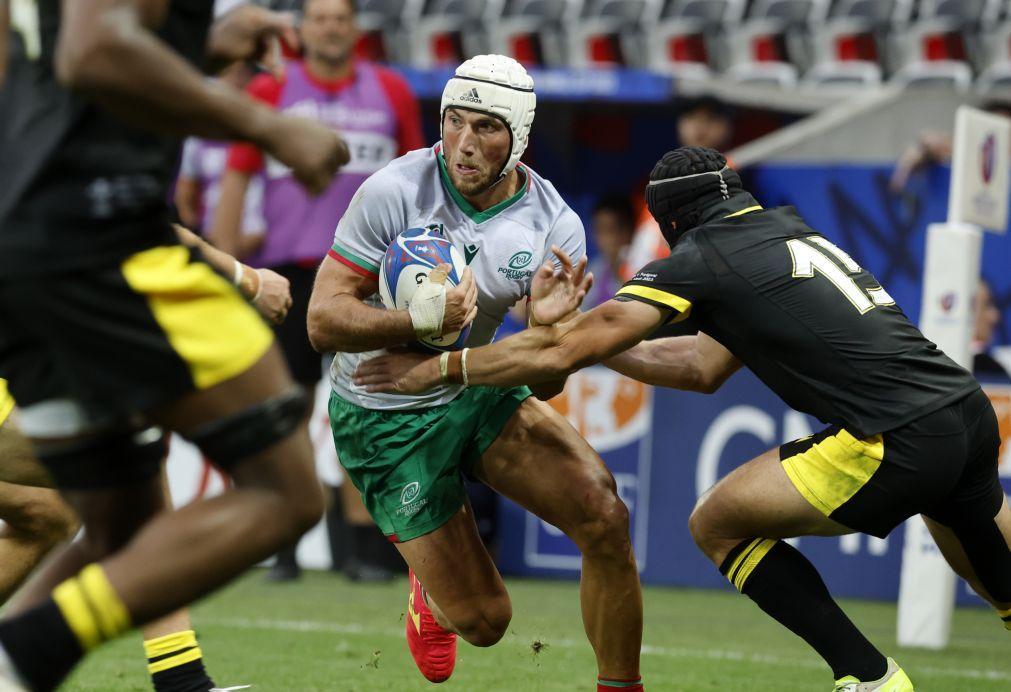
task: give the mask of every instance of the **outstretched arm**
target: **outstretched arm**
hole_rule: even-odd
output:
[[[700,331],[696,336],[672,337],[643,342],[605,361],[608,367],[631,378],[652,385],[705,393],[715,392],[729,377],[741,367],[740,361],[716,340]]]
[[[175,224],[174,228],[177,236],[183,245],[198,250],[204,260],[226,277],[234,277],[233,281],[242,295],[247,298],[264,318],[274,324],[279,324],[284,321],[292,303],[288,279],[266,268],[256,269],[243,264],[229,254],[214,247],[188,229]]]
[[[552,381],[579,369],[602,361],[634,345],[654,330],[665,318],[666,312],[656,307],[642,303],[611,300],[566,322],[551,326],[535,327],[490,345],[467,351],[467,384],[474,385],[512,386]],[[362,363],[355,378],[356,384],[364,385],[371,391],[414,393],[425,391],[443,382],[463,383],[462,351],[449,354],[447,378],[440,376],[440,358],[432,358],[404,369],[408,362],[392,356],[384,356]]]
[[[163,23],[168,7],[168,0],[63,0],[61,22],[55,58],[57,76],[63,85],[86,96],[129,124],[166,134],[252,141],[292,168],[296,178],[316,193],[325,188],[337,169],[349,160],[347,146],[331,129],[308,121],[281,116],[262,104],[254,104],[238,90],[208,80],[157,36],[154,29]],[[208,50],[212,54],[234,60],[250,57],[266,37],[292,33],[291,18],[260,8],[245,5],[223,16],[210,31]]]

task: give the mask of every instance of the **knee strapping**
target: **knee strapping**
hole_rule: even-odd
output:
[[[243,460],[263,451],[289,436],[299,425],[308,410],[309,400],[304,388],[298,387],[288,393],[262,402],[240,412],[205,425],[187,436],[211,460],[226,470]]]
[[[36,453],[53,478],[58,488],[66,489],[84,489],[141,483],[149,480],[159,473],[161,460],[166,455],[166,442],[159,428],[151,427],[144,429],[122,429],[86,439],[69,442],[36,442]]]

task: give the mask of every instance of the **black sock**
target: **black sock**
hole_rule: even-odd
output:
[[[336,571],[342,570],[348,558],[350,527],[344,518],[343,501],[338,486],[326,486],[331,502],[326,511],[325,517],[331,558],[331,570]]]
[[[372,524],[366,524],[364,525],[352,525],[351,532],[352,537],[351,544],[351,556],[360,564],[368,564],[370,565],[374,563],[373,552],[370,548],[374,538],[374,534],[379,533],[378,529]]]
[[[54,600],[50,599],[43,604],[21,614],[0,622],[0,642],[24,682],[33,690],[46,691],[55,689],[83,656],[83,649]]]
[[[293,544],[285,547],[278,551],[275,562],[276,565],[282,565],[296,567],[298,566],[296,554],[297,554],[298,541]]]
[[[887,660],[859,631],[834,601],[814,566],[797,550],[782,541],[756,538],[742,541],[728,555],[719,569],[736,588],[751,599],[765,612],[803,639],[823,657],[832,669],[835,680],[852,675],[862,681],[873,681],[884,675],[887,669]]]
[[[145,640],[144,647],[155,692],[207,692],[216,686],[208,675],[203,664],[202,653],[197,642],[195,633],[190,629],[151,639]]]

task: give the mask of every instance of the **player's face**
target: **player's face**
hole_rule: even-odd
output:
[[[330,63],[340,63],[350,58],[359,33],[351,0],[310,0],[305,3],[303,19],[301,27],[301,36],[307,58],[320,60]]]
[[[449,108],[446,112],[443,127],[443,152],[450,178],[457,190],[465,196],[481,193],[494,183],[508,158],[511,150],[511,138],[509,130],[503,121],[490,115],[461,109]]]

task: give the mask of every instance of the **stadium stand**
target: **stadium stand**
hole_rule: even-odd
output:
[[[944,87],[987,95],[1009,89],[1011,82],[1011,3],[1006,0],[359,0],[359,23],[363,29],[357,52],[364,57],[416,69],[440,69],[473,55],[489,51],[510,55],[529,67],[548,69],[639,69],[666,75],[682,82],[718,82],[806,92],[873,89],[889,83],[901,88]],[[298,6],[297,0],[273,1],[272,5]]]

